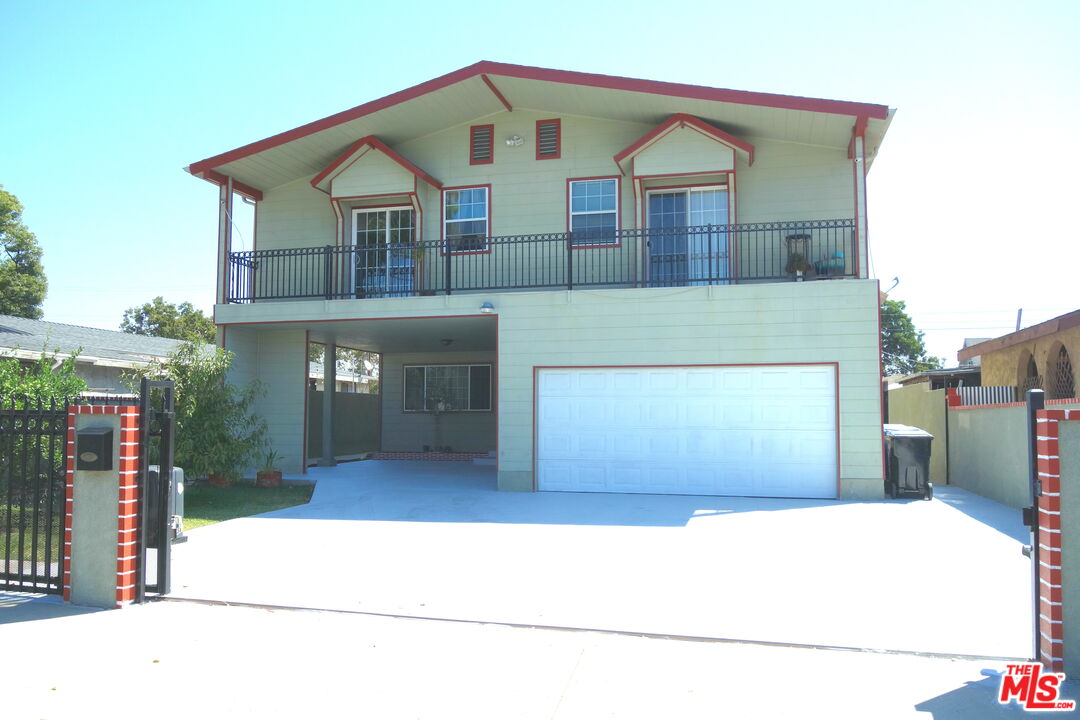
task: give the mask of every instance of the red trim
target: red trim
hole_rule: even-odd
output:
[[[355,153],[366,145],[382,153],[414,176],[420,178],[437,189],[441,189],[442,185],[438,180],[402,156],[373,135],[369,135],[355,142],[309,182],[315,188],[321,183],[343,163]]]
[[[548,369],[599,369],[622,368],[688,368],[711,367],[801,367],[806,366],[815,367],[832,366],[834,370],[834,392],[836,448],[836,499],[841,499],[840,399],[839,362],[827,362],[756,363],[703,363],[639,365],[635,364],[623,365],[583,365],[533,366],[533,391],[532,416],[533,426],[532,461],[533,491],[538,492],[538,460],[537,445],[538,423],[538,371]]]
[[[633,143],[625,148],[614,156],[615,163],[621,167],[621,163],[627,158],[635,155],[676,129],[683,127],[690,127],[727,146],[744,151],[749,155],[749,165],[753,165],[754,155],[754,146],[719,129],[693,116],[683,113],[676,113],[655,127]]]
[[[561,158],[561,120],[557,118],[552,119],[537,120],[535,124],[535,160],[557,159]],[[554,155],[541,155],[540,148],[540,133],[542,125],[553,125],[555,126],[556,132],[556,150]]]
[[[233,192],[247,197],[257,202],[263,200],[263,191],[233,179]],[[228,180],[227,176],[221,173],[211,170],[207,170],[198,174],[203,179],[220,186],[226,185]]]
[[[469,165],[481,165],[494,163],[494,148],[495,144],[494,137],[494,124],[487,124],[485,125],[474,125],[469,127]],[[487,129],[489,136],[489,151],[490,153],[488,158],[479,160],[475,159],[475,149],[474,145],[476,131]]]
[[[478,318],[492,317],[492,314],[476,313],[462,315],[406,316],[380,317],[353,317],[328,319],[251,321],[226,323],[221,323],[222,327],[232,325],[239,326],[272,325],[304,323],[310,324],[332,322],[351,322],[397,320],[440,319],[465,318],[480,317]]]
[[[1000,408],[1013,407],[1026,407],[1026,402],[1015,402],[1011,403],[1000,403],[980,405],[947,405],[949,410],[976,410]]]
[[[310,331],[305,329],[304,360],[303,384],[304,390],[303,395],[304,399],[303,404],[303,421],[302,438],[303,436],[301,471],[302,474],[307,474],[308,460],[308,425],[309,421],[308,414],[309,392],[309,373],[310,369],[309,365]]]
[[[622,230],[622,216],[621,175],[605,176],[572,177],[566,179],[566,205],[564,214],[566,219],[566,232],[571,233],[571,182],[597,180],[615,180],[616,184],[616,230]],[[605,249],[621,247],[621,236],[619,236],[616,243],[612,244],[606,243],[596,243],[577,246],[571,243],[571,250]]]
[[[860,116],[883,120],[888,117],[888,107],[883,105],[734,90],[533,67],[483,61],[392,94],[221,154],[193,163],[189,168],[190,173],[199,175],[203,172],[397,105],[480,75],[489,74],[523,79],[645,93],[664,96],[841,115]]]
[[[253,219],[252,242],[253,245],[252,250],[253,252],[257,250],[258,220],[258,216],[259,206],[257,202],[256,203],[253,210]]]
[[[442,244],[440,248],[440,256],[446,256],[445,215],[445,195],[447,191],[485,188],[487,199],[487,229],[486,238],[494,237],[493,226],[492,197],[492,184],[479,184],[475,185],[456,186],[443,188],[440,197],[440,240]],[[488,254],[492,252],[491,244],[485,241],[486,249],[478,251],[453,251],[452,255],[469,255]]]
[[[664,179],[682,177],[696,177],[706,175],[719,175],[723,176],[734,175],[735,170],[713,170],[711,171],[676,173],[633,176],[636,179],[645,180]],[[686,185],[682,187],[702,186],[724,184],[723,182],[714,182],[712,183],[705,182],[694,185]],[[646,188],[650,190],[659,188]]]
[[[482,80],[506,109],[509,113],[513,111],[513,107],[486,74],[481,74],[480,76]]]
[[[855,138],[860,137],[865,138],[868,122],[867,116],[858,116],[853,126],[851,138],[848,148],[848,155],[849,159],[854,159],[855,147]]]

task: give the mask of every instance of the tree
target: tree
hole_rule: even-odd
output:
[[[922,371],[941,368],[943,362],[941,358],[926,355],[923,332],[918,330],[906,312],[904,301],[886,299],[881,306],[881,336],[883,373],[887,376],[914,373]]]
[[[165,302],[159,295],[150,302],[126,310],[120,328],[124,332],[138,335],[168,338],[193,342],[214,343],[216,338],[216,329],[213,321],[186,301],[178,305]]]
[[[18,405],[24,402],[37,403],[39,400],[44,408],[54,401],[62,406],[65,400],[76,396],[87,389],[87,385],[83,379],[76,374],[75,366],[77,353],[56,364],[52,356],[43,350],[39,358],[31,365],[24,367],[19,359],[14,357],[0,357],[0,398],[12,400]]]
[[[41,306],[46,296],[47,284],[41,259],[42,251],[34,235],[21,221],[23,208],[16,196],[6,191],[0,185],[0,313],[37,320],[42,317]]]
[[[367,385],[367,391],[376,395],[379,391],[379,380],[380,370],[379,355],[375,353],[338,346],[336,352],[337,368],[359,375],[366,375],[375,378]],[[308,361],[324,364],[325,358],[325,344],[311,342],[308,347]]]
[[[240,387],[226,381],[226,374],[232,362],[232,354],[220,348],[209,349],[198,343],[186,342],[164,360],[154,361],[149,367],[126,376],[129,384],[136,392],[142,376],[173,379],[175,386],[175,407],[174,462],[192,477],[204,477],[212,472],[227,480],[236,480],[264,447],[267,428],[264,421],[251,413],[254,402],[264,391],[257,381]]]

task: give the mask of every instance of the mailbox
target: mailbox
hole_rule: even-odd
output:
[[[109,427],[87,427],[76,430],[76,470],[107,471],[113,469],[113,429]]]

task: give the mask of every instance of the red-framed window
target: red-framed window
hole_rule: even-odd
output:
[[[489,164],[493,162],[494,148],[494,125],[486,125],[470,126],[469,165]]]
[[[490,186],[476,186],[478,187],[445,188],[443,192],[443,235],[448,251],[452,253],[465,252],[486,252],[488,248],[487,239],[490,234]]]
[[[561,157],[561,121],[557,119],[550,119],[546,120],[537,120],[536,125],[536,160],[551,159],[557,159]]]
[[[577,247],[619,245],[619,180],[615,177],[568,179],[567,183],[568,199],[568,228],[572,236],[572,246]]]

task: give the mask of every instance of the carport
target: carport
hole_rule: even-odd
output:
[[[311,504],[198,529],[175,552],[174,597],[468,621],[779,643],[1022,658],[1029,654],[1031,605],[1028,562],[1021,553],[1026,531],[1010,509],[956,488],[944,488],[933,501],[856,502],[828,500],[550,492],[497,493],[494,469],[465,463],[367,461],[311,470],[318,483]]]

